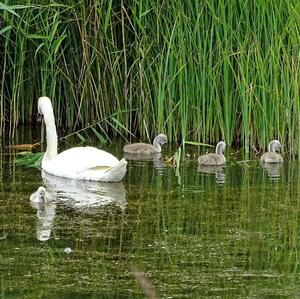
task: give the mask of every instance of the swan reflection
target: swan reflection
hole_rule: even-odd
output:
[[[63,202],[75,208],[84,208],[101,207],[113,204],[119,207],[121,210],[125,210],[126,204],[126,191],[122,182],[108,183],[98,182],[92,181],[74,180],[51,175],[45,172],[42,172],[42,177],[47,190],[56,197],[58,202]]]
[[[280,169],[282,165],[281,163],[261,163],[262,166],[266,171],[270,179],[276,180],[276,179],[280,178]]]
[[[42,201],[40,202],[31,202],[32,207],[37,210],[37,231],[36,229],[37,240],[44,241],[49,240],[56,212],[57,205],[61,203],[68,206],[86,213],[91,213],[104,207],[111,205],[117,206],[123,212],[126,207],[126,191],[122,182],[108,183],[89,181],[75,180],[54,176],[42,171],[42,177],[47,193],[52,198],[51,202]],[[30,197],[32,198],[36,196],[36,191]]]
[[[211,174],[215,174],[216,182],[219,184],[224,184],[225,182],[225,178],[224,167],[217,166],[213,166],[199,165],[198,167],[198,171],[204,173]]]

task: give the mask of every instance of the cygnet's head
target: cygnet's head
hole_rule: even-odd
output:
[[[46,190],[43,186],[42,186],[38,188],[37,193],[38,197],[43,201],[45,200]]]
[[[158,144],[163,145],[167,143],[167,138],[165,134],[160,134],[156,136],[153,143],[160,143]]]
[[[280,150],[281,146],[280,142],[277,140],[273,140],[269,143],[268,150],[270,152],[278,152]]]
[[[216,147],[216,153],[219,154],[224,154],[226,146],[226,143],[222,141],[218,142],[218,143]]]

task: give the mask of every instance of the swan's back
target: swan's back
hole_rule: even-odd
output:
[[[261,157],[261,162],[266,163],[282,163],[283,161],[283,159],[281,155],[276,152],[280,150],[281,146],[280,142],[277,140],[273,140],[269,143],[268,148],[268,152],[264,153]]]
[[[127,162],[122,160],[120,161],[110,153],[93,147],[74,147],[59,154],[52,160],[43,159],[42,164],[42,168],[49,173],[58,176],[76,179],[91,180],[100,180],[106,175],[105,181],[109,181],[110,178],[113,181],[121,180],[125,176]],[[117,168],[118,172],[115,171],[108,174],[111,169],[119,165],[121,166]],[[112,174],[117,176],[113,178]]]
[[[144,143],[134,143],[132,144],[124,145],[123,150],[125,153],[134,154],[149,154],[156,153],[160,152],[159,148],[155,148],[153,145]]]
[[[213,153],[208,153],[210,154],[203,155],[198,158],[198,163],[201,165],[214,166],[218,165],[222,165],[226,163],[226,159],[224,155],[221,155]]]
[[[283,159],[281,155],[275,152],[266,152],[268,153],[264,153],[261,157],[261,162],[266,163],[282,163],[283,161]]]
[[[162,134],[159,134],[154,138],[153,145],[152,144],[140,143],[135,143],[126,145],[123,147],[123,151],[126,153],[131,154],[151,154],[160,153],[161,151],[161,146],[167,143],[167,139],[166,135]]]

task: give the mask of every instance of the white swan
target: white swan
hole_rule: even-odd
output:
[[[51,100],[47,97],[40,97],[38,101],[38,113],[43,116],[46,127],[47,145],[47,149],[42,161],[42,169],[48,173],[57,176],[75,179],[109,182],[114,182],[122,180],[126,172],[127,161],[125,159],[119,160],[111,154],[93,147],[75,147],[67,150],[57,155],[57,136],[54,115]]]

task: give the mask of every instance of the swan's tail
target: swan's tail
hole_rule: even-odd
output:
[[[124,177],[126,172],[127,166],[127,161],[123,158],[122,158],[117,165],[116,165],[105,171],[105,172],[101,180],[101,181],[106,182],[116,182],[121,181]]]

